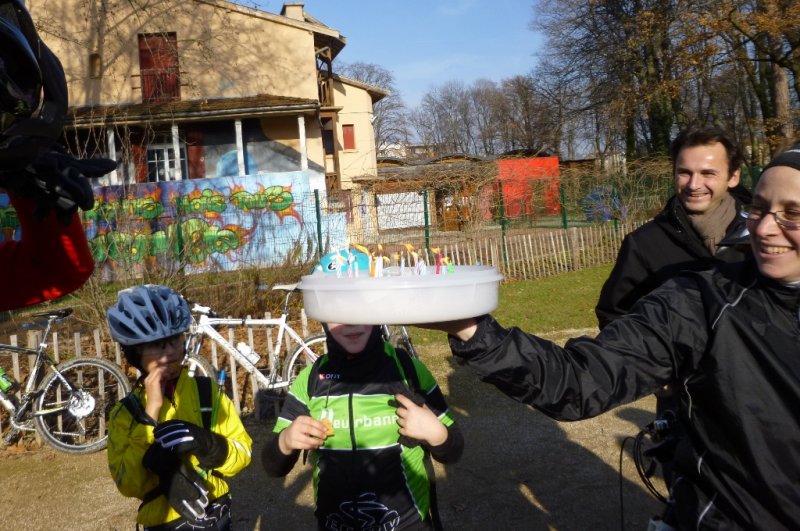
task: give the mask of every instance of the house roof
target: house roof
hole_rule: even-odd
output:
[[[248,118],[272,115],[295,114],[319,110],[319,103],[315,100],[262,94],[250,97],[210,99],[157,103],[143,103],[74,107],[70,108],[67,118],[69,125],[77,128],[108,124],[122,125],[129,124],[171,122],[183,122],[196,120]]]
[[[366,90],[372,99],[373,104],[390,95],[392,93],[383,87],[338,74],[333,74],[333,78],[343,83],[351,85]]]
[[[245,6],[238,3],[226,0],[194,0],[203,2],[229,11],[233,11],[273,21],[284,25],[296,27],[311,31],[314,36],[315,49],[329,47],[332,53],[331,58],[335,58],[346,45],[346,38],[336,30],[329,27],[304,11],[302,21],[281,15],[271,13],[255,8]]]
[[[424,162],[403,164],[400,160],[393,158],[382,158],[383,165],[379,164],[377,176],[365,176],[353,179],[354,182],[366,185],[397,183],[403,183],[419,185],[424,184],[437,188],[445,188],[466,182],[477,184],[490,180],[498,173],[497,164],[493,161],[476,156],[460,154],[450,154]]]

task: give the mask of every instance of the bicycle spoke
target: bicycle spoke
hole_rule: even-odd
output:
[[[73,453],[82,453],[99,450],[105,446],[107,436],[106,419],[115,403],[127,394],[130,385],[119,367],[101,359],[78,359],[66,363],[59,368],[64,381],[55,372],[43,382],[35,413],[37,427],[45,440],[60,450]],[[68,381],[70,389],[65,385],[64,380]]]

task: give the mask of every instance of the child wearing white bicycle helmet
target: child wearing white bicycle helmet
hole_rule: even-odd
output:
[[[217,390],[215,381],[204,377],[190,377],[183,365],[185,354],[184,332],[189,328],[191,320],[188,304],[177,292],[165,286],[142,285],[120,291],[116,305],[109,308],[107,316],[111,335],[122,347],[126,360],[142,372],[135,390],[115,407],[110,416],[108,452],[109,467],[118,488],[123,495],[142,500],[136,521],[147,530],[209,529],[228,530],[231,522],[229,488],[223,478],[235,475],[250,463],[252,442],[230,400]]]

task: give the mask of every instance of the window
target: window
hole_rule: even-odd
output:
[[[147,147],[147,176],[148,182],[154,182],[175,180],[175,154],[172,144],[153,144]],[[181,172],[184,179],[189,177],[186,159],[186,151],[185,146],[181,146]]]
[[[323,129],[322,134],[322,139],[324,151],[325,155],[334,155],[334,136],[332,130]]]
[[[354,126],[355,125],[350,124],[346,125],[342,125],[343,141],[343,149],[348,150],[352,150],[356,149],[355,141]]]
[[[89,57],[90,78],[95,79],[99,79],[102,75],[102,64],[101,57],[99,53],[92,53]]]
[[[180,83],[176,33],[164,33],[162,34],[142,34],[138,35],[139,43],[139,54],[142,96],[142,102],[147,103],[156,103],[174,101],[180,101]]]

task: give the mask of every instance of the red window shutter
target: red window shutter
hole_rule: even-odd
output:
[[[142,102],[154,103],[170,101],[180,101],[180,83],[176,33],[164,33],[162,34],[147,34],[139,35],[139,49],[140,71],[142,86]]]
[[[354,129],[354,125],[349,124],[347,125],[342,125],[343,139],[343,148],[346,150],[352,150],[356,149]]]

